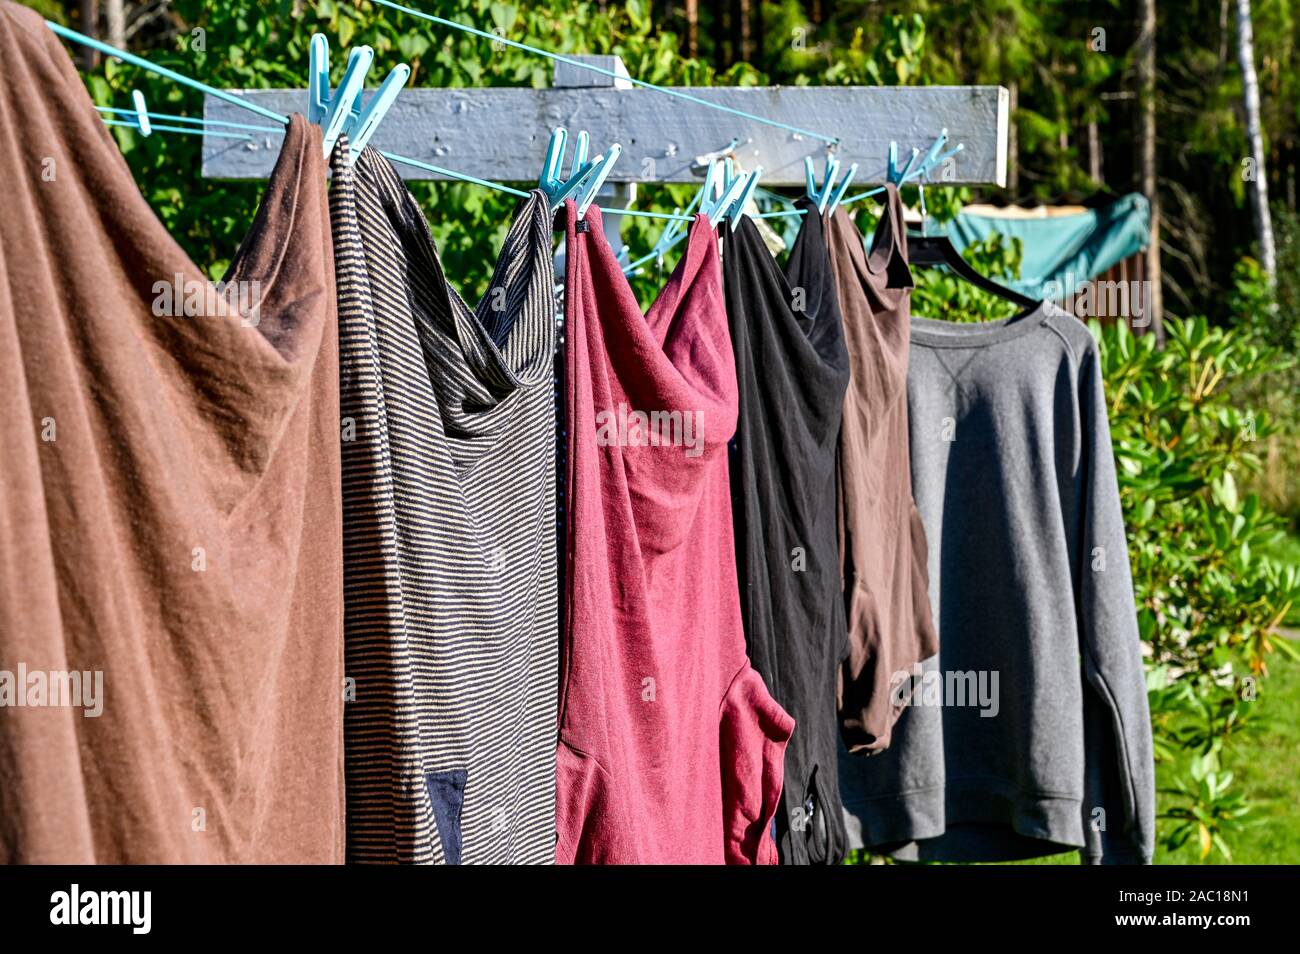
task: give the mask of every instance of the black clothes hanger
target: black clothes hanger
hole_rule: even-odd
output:
[[[960,254],[947,236],[921,236],[909,234],[907,238],[908,260],[910,265],[942,265],[947,267],[953,274],[980,289],[1002,299],[1027,309],[1039,306],[1038,301],[997,283],[975,270]]]

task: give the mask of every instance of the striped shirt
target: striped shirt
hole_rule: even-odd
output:
[[[554,797],[558,624],[555,523],[554,311],[550,212],[540,190],[520,202],[483,302],[471,309],[448,284],[422,212],[389,162],[369,148],[349,167],[343,141],[334,152],[331,206],[339,300],[345,571],[345,663],[351,691],[345,721],[349,861],[376,863],[547,863],[555,857]]]

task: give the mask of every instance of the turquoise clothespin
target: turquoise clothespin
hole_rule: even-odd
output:
[[[614,164],[621,154],[621,144],[615,143],[609,147],[607,152],[591,161],[594,168],[580,187],[581,198],[578,202],[578,217],[581,221],[590,206],[594,201],[597,193],[612,170]]]
[[[727,207],[724,202],[728,193],[723,187],[724,164],[721,160],[710,161],[706,169],[705,181],[701,189],[699,208],[700,213],[707,216],[712,227],[716,228]]]
[[[730,180],[722,191],[721,195],[710,206],[707,213],[711,224],[716,228],[727,215],[737,201],[746,191],[746,187],[752,177],[752,173],[744,173],[736,176],[732,170]],[[724,182],[729,172],[723,171]]]
[[[391,71],[348,130],[350,159],[355,160],[360,154],[395,101],[410,76],[411,70],[408,64],[400,64]],[[359,94],[355,102],[360,103]]]
[[[832,155],[827,155],[825,162],[825,172],[823,185],[819,190],[815,181],[813,161],[810,156],[804,158],[807,196],[816,203],[819,213],[825,212],[834,193],[835,187],[835,177],[838,171],[839,163],[838,159]],[[856,165],[852,168],[856,170]]]
[[[551,135],[539,180],[539,188],[545,193],[552,208],[558,208],[567,198],[578,190],[595,167],[595,163],[586,161],[589,138],[586,131],[580,131],[577,137],[570,176],[567,180],[560,178],[568,138],[567,129],[556,126]]]
[[[840,183],[831,196],[826,209],[827,213],[833,213],[842,200],[847,189],[853,180],[858,169],[858,163],[852,163],[842,178]]]
[[[886,175],[887,181],[898,185],[908,176],[919,155],[919,150],[913,148],[911,156],[906,165],[899,169],[897,162],[897,142],[891,141],[888,155]]]
[[[570,167],[570,178],[573,179],[584,173],[586,169],[590,142],[589,135],[586,130],[580,130],[576,139],[574,153]]]
[[[330,154],[339,136],[354,121],[354,106],[363,90],[365,79],[374,57],[374,51],[367,45],[350,51],[348,64],[342,81],[331,97],[324,122],[324,151],[327,158]]]
[[[574,154],[571,162],[569,180],[559,191],[556,202],[563,202],[571,193],[577,197],[577,201],[581,202],[581,192],[603,157],[588,161],[589,145],[589,136],[586,130],[580,130],[576,139]]]
[[[964,143],[959,143],[952,149],[945,152],[940,152],[948,139],[948,131],[945,127],[927,152],[924,161],[916,174],[916,178],[928,177],[929,173],[948,159],[956,155],[964,149]]]
[[[150,118],[147,111],[146,103],[143,93],[137,89],[133,89],[131,94],[135,115],[136,127],[143,137],[151,136],[152,130]]]
[[[567,131],[562,127],[556,127],[551,134],[538,182],[539,188],[546,194],[552,205],[556,205],[555,196],[563,183],[559,177],[564,153],[567,142]]]
[[[744,173],[737,175],[734,162],[730,157],[716,162],[711,162],[707,170],[705,183],[701,193],[700,212],[708,217],[712,226],[716,228],[732,207],[750,180],[750,174]]]
[[[947,141],[948,137],[948,131],[945,126],[930,148],[926,153],[921,168],[922,174],[929,171],[933,166],[937,160],[940,152]]]
[[[307,120],[320,126],[327,113],[330,95],[329,74],[329,53],[328,40],[324,34],[318,32],[312,36],[309,47],[308,94]]]
[[[736,163],[733,156],[726,156],[723,161],[723,166],[722,191],[725,193],[738,178],[743,178],[743,174],[738,174],[736,170]]]
[[[762,167],[760,166],[741,177],[745,180],[739,193],[728,211],[729,224],[730,230],[734,231],[743,216],[746,207],[762,173]]]

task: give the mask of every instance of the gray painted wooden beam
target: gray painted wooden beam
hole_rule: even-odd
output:
[[[802,185],[804,156],[815,157],[819,178],[826,147],[822,142],[642,88],[625,89],[601,85],[584,88],[414,88],[403,91],[371,141],[381,149],[446,168],[504,182],[528,182],[536,180],[552,127],[589,131],[593,156],[611,142],[621,143],[624,153],[612,171],[612,182],[700,182],[703,173],[693,160],[739,139],[735,154],[744,168],[763,167],[763,185]],[[1005,184],[1008,91],[998,86],[927,87],[819,87],[681,88],[701,99],[841,138],[837,151],[843,165],[859,162],[857,184],[883,182],[888,143],[896,140],[902,158],[914,147],[925,151],[945,126],[949,132],[949,145],[965,144],[942,175],[947,184]],[[205,177],[235,179],[266,178],[279,152],[280,133],[255,134],[252,142],[204,137],[202,170]],[[285,114],[305,111],[306,90],[235,91],[257,104]],[[233,105],[207,95],[204,106],[205,118],[239,122],[263,122]],[[399,165],[406,178],[437,178],[426,171]]]

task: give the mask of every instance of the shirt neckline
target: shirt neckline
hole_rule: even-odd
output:
[[[1049,317],[1046,300],[1031,309],[1006,319],[964,323],[913,316],[910,320],[910,339],[912,343],[927,347],[950,348],[980,348],[1016,338],[1046,324]]]

